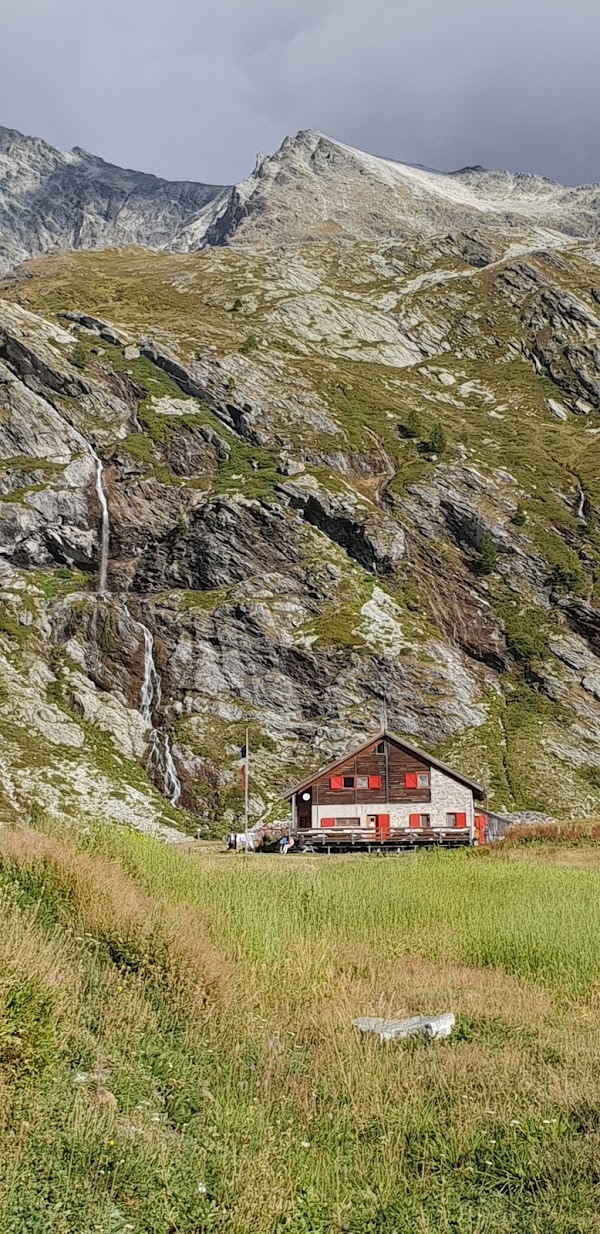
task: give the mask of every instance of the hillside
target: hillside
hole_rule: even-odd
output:
[[[222,234],[200,252],[161,253],[138,247],[48,254],[19,267],[0,286],[0,675],[1,781],[7,818],[33,808],[65,817],[105,816],[141,826],[224,831],[240,819],[239,752],[248,724],[253,755],[252,817],[282,818],[281,794],[293,779],[378,727],[386,703],[391,726],[489,786],[491,808],[576,816],[596,813],[600,802],[600,617],[598,606],[600,467],[600,251],[594,239],[595,190],[563,190],[538,179],[470,170],[449,177],[375,160],[313,134],[301,134],[260,164],[242,192],[244,210],[222,214]],[[345,219],[365,238],[351,239],[329,221]]]

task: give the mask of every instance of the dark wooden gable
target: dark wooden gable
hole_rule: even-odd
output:
[[[438,759],[386,731],[382,731],[342,757],[298,784],[286,794],[288,800],[296,795],[299,812],[308,817],[313,804],[351,806],[349,805],[390,802],[426,803],[430,801],[430,782],[414,785],[414,777],[427,774],[430,780],[432,768],[466,786],[480,802],[486,799],[485,789]],[[352,787],[332,787],[333,776],[366,777],[380,776],[381,785],[372,783],[364,787],[354,783]]]
[[[346,807],[357,804],[410,803],[427,803],[431,801],[430,785],[406,785],[406,776],[430,775],[430,765],[424,758],[418,757],[389,735],[385,735],[374,740],[368,745],[318,774],[310,785],[311,804],[335,807]],[[352,786],[336,787],[340,779],[353,779]],[[368,780],[367,786],[359,786],[359,780]]]

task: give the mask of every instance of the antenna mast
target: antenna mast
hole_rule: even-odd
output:
[[[249,730],[247,726],[246,731],[245,762],[244,789],[244,810],[245,832],[245,852],[248,853],[249,829],[249,738]]]

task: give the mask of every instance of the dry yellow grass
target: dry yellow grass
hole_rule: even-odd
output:
[[[34,870],[41,867],[50,873],[52,887],[68,900],[73,917],[83,930],[105,944],[113,958],[119,958],[142,973],[148,968],[159,972],[174,1000],[182,1000],[197,1010],[223,987],[227,967],[207,936],[206,916],[199,907],[175,909],[146,894],[126,875],[118,861],[87,852],[78,852],[71,839],[59,839],[29,830],[7,829],[0,832],[0,859],[12,866]]]

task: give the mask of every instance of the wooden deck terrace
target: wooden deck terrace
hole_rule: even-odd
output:
[[[305,852],[309,851],[331,853],[348,852],[374,852],[378,851],[390,853],[411,851],[423,847],[438,847],[455,848],[469,846],[471,841],[468,830],[451,831],[438,829],[397,833],[384,840],[378,840],[376,835],[362,833],[357,829],[337,830],[334,832],[309,832],[300,830],[293,833],[295,839],[301,839],[303,847],[293,848],[289,851]]]

